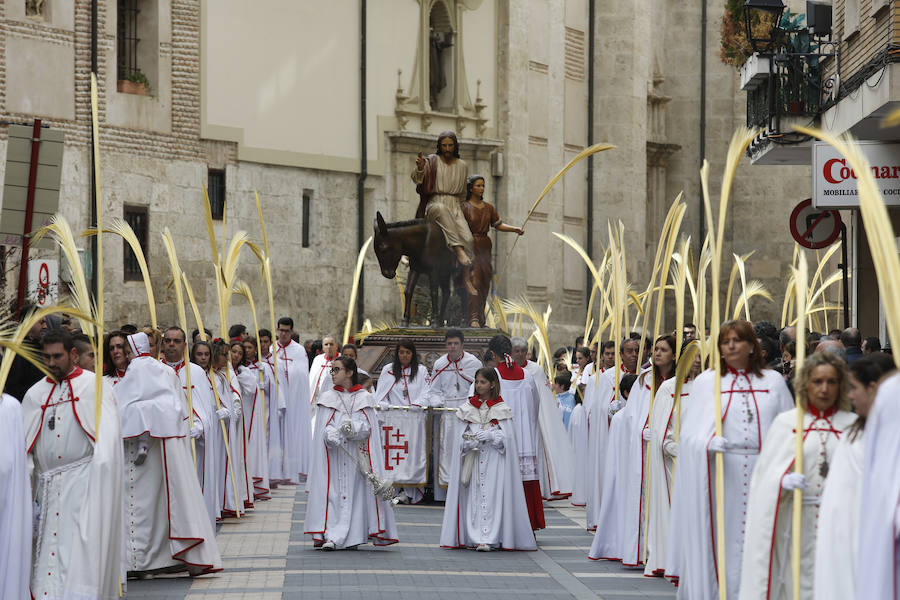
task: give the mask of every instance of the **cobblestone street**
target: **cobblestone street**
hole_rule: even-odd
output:
[[[302,534],[306,498],[301,486],[275,489],[271,501],[261,503],[245,518],[225,522],[219,529],[217,536],[225,570],[215,575],[192,579],[182,576],[128,582],[127,598],[170,599],[280,600],[285,599],[395,599],[399,597],[449,598],[496,596],[518,600],[556,598],[601,598],[607,600],[675,598],[675,588],[661,580],[643,577],[641,570],[623,568],[619,563],[588,560],[587,553],[592,537],[583,529],[583,511],[560,502],[545,505],[547,528],[538,533],[538,552],[480,552],[442,549],[437,546],[443,512],[441,506],[400,506],[396,508],[401,543],[384,548],[362,545],[358,551],[315,552],[308,537]]]

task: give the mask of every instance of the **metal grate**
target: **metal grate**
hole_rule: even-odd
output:
[[[222,220],[225,208],[225,195],[226,191],[225,170],[208,169],[208,194],[212,218],[216,220]]]
[[[146,258],[147,252],[148,226],[148,212],[147,207],[125,207],[124,212],[124,219],[130,226],[134,232],[140,244],[141,248]],[[124,254],[123,252],[124,263],[123,267],[124,275],[124,280],[128,281],[135,280],[142,280],[142,275],[137,258],[128,243],[123,240]]]
[[[138,48],[140,40],[138,36],[138,16],[140,12],[138,5],[138,0],[118,0],[117,7],[117,78],[122,81],[130,76],[140,72],[137,60]]]

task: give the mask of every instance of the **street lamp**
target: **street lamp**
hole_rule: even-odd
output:
[[[744,18],[747,38],[755,52],[762,53],[770,51],[775,43],[782,13],[786,7],[781,0],[746,0],[744,4]]]

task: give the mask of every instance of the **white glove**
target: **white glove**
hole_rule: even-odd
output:
[[[194,439],[200,438],[203,433],[203,428],[198,425],[194,425],[190,430],[190,437]]]
[[[264,379],[258,379],[257,381],[257,385],[259,390],[265,390],[266,386],[266,383]]]
[[[223,420],[230,416],[231,413],[227,408],[223,407],[221,408],[217,409],[216,414],[220,420]]]
[[[723,437],[718,436],[714,436],[711,440],[708,446],[708,450],[712,452],[716,452],[723,453],[727,451],[728,441]]]
[[[349,439],[353,435],[354,431],[353,425],[350,420],[346,420],[341,423],[339,430],[340,434]]]
[[[650,441],[651,437],[651,430],[648,428],[644,428],[642,431],[642,439],[645,441]]]
[[[678,457],[678,443],[672,442],[665,446],[665,450],[667,454],[673,457]]]
[[[622,408],[624,404],[621,400],[615,400],[610,403],[608,409],[608,414],[611,416],[617,413]]]
[[[487,442],[492,440],[493,436],[492,432],[488,429],[481,429],[483,430],[478,430],[475,434],[476,439],[480,442]]]
[[[782,479],[781,485],[783,489],[787,490],[804,489],[808,486],[805,477],[802,473],[792,472],[785,475]]]
[[[326,445],[331,447],[335,447],[341,444],[343,440],[343,437],[338,429],[332,426],[328,426],[325,431],[324,440]]]

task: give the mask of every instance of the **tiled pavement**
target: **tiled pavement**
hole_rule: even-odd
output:
[[[560,502],[544,504],[548,528],[538,533],[539,551],[477,553],[473,551],[440,549],[437,544],[442,516],[442,506],[400,506],[396,508],[401,543],[384,548],[361,546],[358,551],[321,552],[313,549],[307,536],[302,535],[306,504],[302,487],[283,487],[273,492],[273,500],[259,504],[246,518],[224,522],[216,533],[225,568],[221,573],[192,579],[181,576],[129,582],[126,597],[157,600],[242,599],[265,600],[298,599],[370,600],[421,597],[432,599],[493,596],[518,600],[562,598],[620,600],[675,598],[675,588],[661,580],[643,577],[641,570],[624,568],[618,563],[586,559],[592,537],[583,530],[584,512]]]

